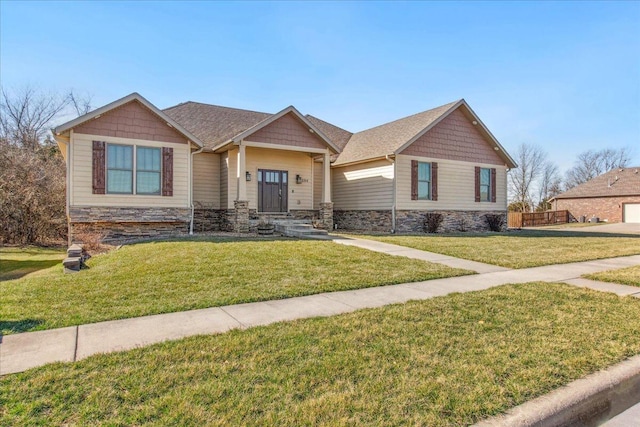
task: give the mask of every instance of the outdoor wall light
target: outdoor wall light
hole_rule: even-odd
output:
[[[302,184],[303,181],[301,176],[298,173],[296,176],[296,184]]]
[[[248,171],[246,171],[245,175],[246,181],[251,181],[251,173]]]

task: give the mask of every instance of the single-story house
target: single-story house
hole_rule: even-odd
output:
[[[507,171],[517,165],[463,99],[354,134],[313,116],[301,114],[293,105],[271,114],[186,101],[162,111],[136,92],[54,128],[54,136],[67,163],[67,211],[71,237],[80,232],[96,233],[107,239],[219,230],[247,232],[262,218],[286,218],[313,221],[316,226],[329,229],[397,231],[401,232],[422,231],[426,212],[443,213],[442,231],[487,229],[485,214],[507,215]]]
[[[554,210],[568,210],[571,215],[576,218],[584,217],[588,220],[595,217],[601,221],[635,223],[640,223],[640,167],[626,167],[611,170],[550,199]]]

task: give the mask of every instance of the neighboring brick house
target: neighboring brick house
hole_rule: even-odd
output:
[[[568,210],[573,217],[577,218],[584,217],[588,220],[596,216],[600,221],[617,222],[640,223],[640,167],[631,167],[629,168],[617,168],[592,179],[550,199],[554,210]]]
[[[67,163],[67,211],[71,236],[82,231],[96,232],[108,239],[218,230],[246,232],[256,225],[259,218],[277,216],[310,221],[323,228],[392,231],[422,231],[426,212],[440,212],[445,217],[441,231],[486,229],[485,214],[507,215],[506,171],[517,166],[464,100],[458,101],[355,134],[309,115],[304,116],[291,106],[275,114],[264,113],[191,102],[160,110],[136,92],[55,128],[54,135]]]

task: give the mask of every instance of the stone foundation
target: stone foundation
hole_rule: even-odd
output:
[[[227,210],[199,208],[194,210],[194,224],[193,229],[194,233],[203,232],[228,231],[229,227],[227,215]]]
[[[189,232],[190,208],[147,208],[93,207],[71,207],[69,211],[69,242],[75,242],[84,239],[114,243],[120,241],[139,239],[151,239],[185,234]]]
[[[503,215],[504,219],[503,232],[507,227],[507,213],[504,211],[396,211],[396,231],[399,233],[407,233],[424,232],[424,224],[427,213],[438,213],[443,215],[443,220],[437,232],[451,233],[449,232],[477,232],[490,231],[485,216],[489,214]]]
[[[490,231],[485,215],[490,214],[496,214],[504,216],[504,223],[503,230],[507,230],[506,211],[425,211],[396,211],[396,233],[424,233],[424,224],[427,213],[438,213],[443,215],[443,220],[437,232],[471,232]],[[338,229],[358,231],[371,231],[390,232],[392,228],[392,215],[391,210],[334,210],[333,219]]]
[[[391,210],[333,210],[333,222],[337,225],[337,229],[360,231],[377,231],[390,232],[392,228],[392,217]]]
[[[161,238],[188,234],[189,230],[189,222],[183,222],[175,223],[171,222],[92,222],[88,223],[70,223],[69,228],[70,241],[74,243],[87,243],[86,240],[98,242],[113,243],[141,239],[148,239]]]

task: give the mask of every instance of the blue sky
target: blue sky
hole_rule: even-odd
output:
[[[95,108],[136,90],[160,108],[189,100],[274,113],[290,105],[355,132],[464,97],[507,150],[514,152],[520,142],[540,144],[563,170],[571,166],[576,153],[588,149],[629,146],[634,149],[633,165],[640,165],[640,2],[277,2],[216,3],[210,2],[0,2],[0,82],[5,89],[32,85],[48,91],[74,90],[92,95]]]

